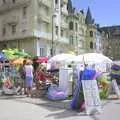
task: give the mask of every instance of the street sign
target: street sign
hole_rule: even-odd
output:
[[[95,80],[82,80],[83,91],[84,95],[85,105],[86,112],[88,115],[94,112],[101,112],[101,103],[100,99],[99,92],[97,84],[97,81]]]

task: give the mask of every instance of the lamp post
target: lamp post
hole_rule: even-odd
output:
[[[52,58],[53,54],[54,54],[54,15],[52,15],[52,39],[51,48],[51,52],[50,50],[51,54],[50,52]]]
[[[54,54],[54,44],[55,30],[55,19],[54,21],[55,17],[55,2],[56,1],[52,0],[52,36],[51,47],[50,52],[51,58]]]
[[[54,43],[56,38],[54,37],[56,37],[55,34],[56,26],[58,26],[58,36],[57,38],[59,41],[60,37],[60,30],[61,32],[60,25],[61,20],[60,22],[61,17],[60,19],[61,13],[60,15],[61,11],[60,9],[61,1],[62,0],[58,0],[58,3],[56,4],[55,0],[52,0],[52,40],[51,45],[52,43],[51,48],[51,56],[53,56],[55,51],[55,47]]]

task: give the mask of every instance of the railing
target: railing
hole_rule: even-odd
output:
[[[64,37],[61,37],[59,41],[60,42],[69,44],[69,39]]]
[[[35,36],[37,37],[44,38],[48,40],[51,40],[52,38],[52,33],[48,33],[35,30],[34,33]]]
[[[20,1],[16,1],[16,3],[8,2],[10,3],[1,4],[0,7],[0,13],[2,13],[8,11],[12,9],[17,8],[20,6],[25,5],[29,5],[31,1],[32,0],[18,0]]]

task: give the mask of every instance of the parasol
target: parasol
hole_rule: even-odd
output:
[[[27,62],[31,62],[31,60],[29,59],[21,58],[17,58],[19,59],[14,59],[12,62],[12,64],[23,64],[23,61],[26,60]]]
[[[38,57],[38,59],[36,59],[36,62],[41,63],[47,63],[48,62],[48,58],[46,57]]]

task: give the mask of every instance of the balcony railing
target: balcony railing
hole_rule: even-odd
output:
[[[18,0],[20,1],[16,1],[16,3],[8,2],[10,3],[1,4],[0,7],[0,13],[8,11],[12,9],[17,8],[23,5],[29,5],[31,1],[32,0]]]
[[[69,39],[64,37],[61,37],[59,41],[60,42],[69,44]]]
[[[51,7],[51,1],[49,0],[39,0],[39,4],[42,5],[44,5],[48,7]]]
[[[34,32],[34,36],[42,38],[49,40],[53,39],[52,38],[52,33],[43,32],[35,30]]]

